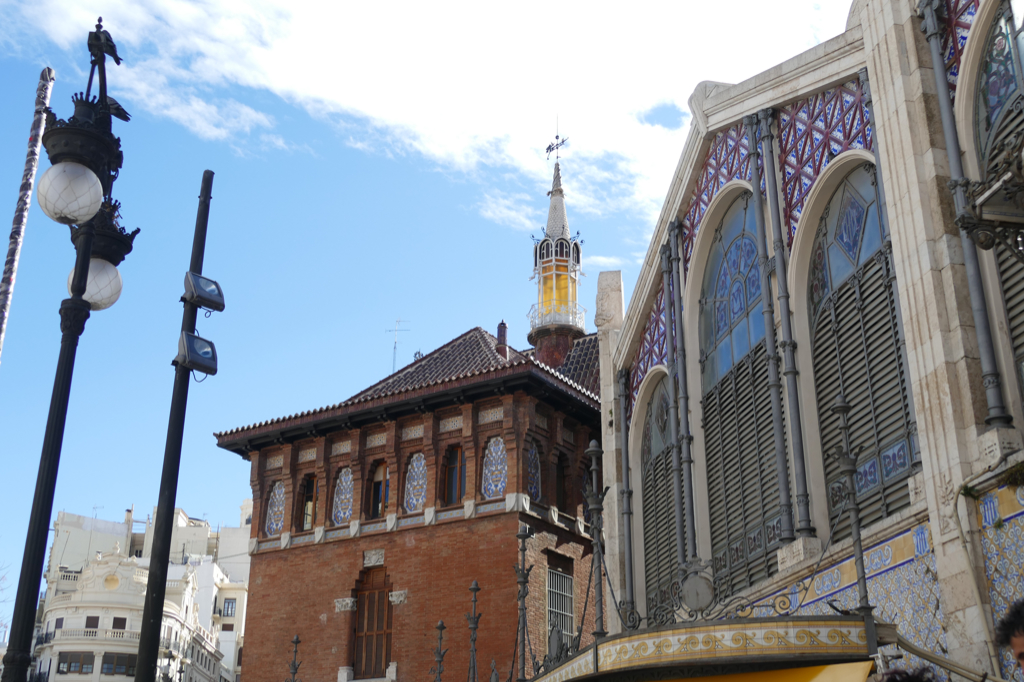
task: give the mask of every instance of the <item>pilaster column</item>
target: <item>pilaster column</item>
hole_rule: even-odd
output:
[[[781,326],[783,354],[790,422],[790,442],[792,446],[797,505],[797,518],[796,533],[801,537],[812,537],[816,535],[815,528],[811,525],[801,418],[795,355],[796,344],[793,338],[788,286],[787,248],[782,232],[782,224],[776,175],[776,164],[774,155],[772,125],[775,112],[769,108],[759,112],[761,143],[772,224],[775,268]],[[770,295],[770,289],[766,289],[764,295]]]
[[[795,540],[793,523],[792,504],[781,400],[781,383],[779,377],[779,357],[776,350],[774,314],[771,299],[771,284],[768,273],[768,264],[763,202],[760,187],[760,173],[757,163],[757,115],[747,115],[743,120],[750,145],[751,158],[750,163],[751,183],[753,187],[752,201],[757,233],[756,243],[761,280],[763,314],[764,318],[768,376],[773,422],[773,430],[781,516],[781,539],[784,544]]]

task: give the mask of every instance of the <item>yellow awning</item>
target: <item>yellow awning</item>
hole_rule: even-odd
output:
[[[784,669],[760,672],[733,674],[676,680],[671,682],[865,682],[874,664],[870,661],[862,662]]]

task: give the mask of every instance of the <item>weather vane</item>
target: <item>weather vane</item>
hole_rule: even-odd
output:
[[[568,143],[568,138],[562,138],[556,133],[555,141],[547,146],[546,151],[548,161],[552,152],[556,153],[556,161],[560,158],[559,149]]]

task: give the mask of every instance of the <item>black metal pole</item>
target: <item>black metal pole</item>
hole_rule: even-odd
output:
[[[78,229],[85,231],[78,241],[77,257],[71,287],[72,297],[62,301],[60,308],[62,338],[46,427],[16,598],[7,651],[3,658],[2,682],[25,682],[32,655],[32,640],[54,496],[78,342],[90,313],[91,307],[83,298],[86,287],[94,233],[92,225],[88,223]]]
[[[516,536],[520,543],[519,549],[520,553],[520,563],[515,566],[518,586],[518,641],[517,645],[518,651],[518,664],[519,670],[516,682],[526,682],[526,646],[527,634],[526,601],[529,591],[528,580],[533,567],[526,567],[526,539],[530,536],[526,526],[521,526]]]
[[[159,642],[165,596],[172,527],[187,403],[190,370],[181,365],[176,365],[158,504],[154,526],[154,536],[141,629],[136,676],[136,682],[155,682],[159,650]],[[198,274],[202,272],[214,172],[205,170],[203,177],[190,265],[190,271]],[[196,305],[185,301],[181,328],[183,332],[194,333],[198,310]]]
[[[839,467],[845,478],[847,504],[849,512],[858,590],[858,610],[864,619],[869,657],[878,654],[877,632],[873,614],[873,608],[869,603],[860,524],[859,509],[855,486],[855,475],[857,468],[857,453],[852,451],[849,436],[848,415],[851,409],[844,396],[839,393],[830,411],[839,416],[843,445],[837,447],[837,456]]]

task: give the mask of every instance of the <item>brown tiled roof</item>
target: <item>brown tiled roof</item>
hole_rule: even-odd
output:
[[[582,337],[575,341],[563,365],[556,370],[570,380],[578,384],[595,395],[600,395],[599,360],[599,347],[597,333]]]
[[[599,371],[599,347],[597,334],[595,333],[583,337],[576,340],[561,367],[549,369],[597,396],[601,395],[599,389],[600,382]],[[535,349],[528,349],[522,353],[534,360]]]
[[[505,365],[511,366],[528,361],[526,356],[509,347],[509,356],[507,360],[499,355],[496,349],[497,339],[483,329],[476,327],[349,399],[342,404],[352,404],[416,389],[477,373]]]
[[[215,437],[221,439],[256,429],[262,432],[268,427],[286,426],[288,422],[304,421],[340,411],[361,410],[363,404],[369,405],[383,399],[480,375],[516,369],[528,371],[532,367],[557,380],[567,393],[580,395],[584,401],[601,402],[597,392],[589,386],[597,384],[597,378],[583,384],[535,360],[530,350],[523,354],[509,347],[507,360],[496,352],[497,339],[492,335],[477,326],[372,386],[337,404],[215,433]],[[579,358],[593,357],[592,366],[597,367],[596,335],[592,335],[594,339],[594,353],[582,353]],[[589,364],[590,360],[581,360],[581,366]],[[568,360],[578,351],[574,348]],[[589,338],[584,336],[577,344]],[[585,378],[585,371],[579,374]]]

